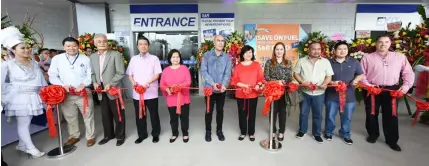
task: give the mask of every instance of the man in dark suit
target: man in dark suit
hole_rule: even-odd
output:
[[[94,88],[96,89],[99,87],[106,91],[113,87],[122,88],[122,79],[124,76],[125,67],[124,66],[123,60],[119,52],[115,51],[108,50],[108,40],[106,35],[102,34],[96,34],[94,38],[94,43],[98,50],[98,51],[90,56],[92,69],[92,80]],[[97,144],[102,145],[106,143],[110,140],[116,138],[117,140],[117,146],[121,146],[125,140],[125,117],[124,110],[120,110],[120,115],[118,114],[116,102],[114,97],[105,92],[97,95],[101,102],[102,120],[104,132],[104,138]],[[121,116],[121,121],[119,121],[119,116]],[[113,121],[116,123],[114,128]]]

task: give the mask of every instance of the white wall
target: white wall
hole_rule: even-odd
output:
[[[76,12],[78,31],[79,35],[82,35],[86,33],[107,33],[105,4],[80,4],[76,3]]]
[[[44,47],[49,48],[59,49],[63,49],[61,42],[66,37],[71,33],[72,29],[72,12],[71,3],[66,3],[65,5],[53,6],[38,4],[35,5],[34,2],[29,3],[10,1],[2,1],[1,8],[2,16],[6,15],[6,9],[12,21],[13,24],[22,25],[22,21],[24,20],[27,10],[30,15],[37,15],[33,23],[33,27],[39,32],[43,34],[44,38]]]

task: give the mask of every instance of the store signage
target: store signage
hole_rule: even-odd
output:
[[[130,5],[131,21],[131,30],[134,31],[198,31],[198,5],[191,5],[185,4],[187,5]]]
[[[215,35],[221,35],[226,38],[230,36],[234,30],[235,25],[234,22],[234,13],[201,13],[201,20],[200,25],[201,31],[201,42],[205,42],[207,40],[212,41]]]

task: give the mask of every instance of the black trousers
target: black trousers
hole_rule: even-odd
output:
[[[139,138],[146,138],[148,137],[147,126],[147,121],[146,119],[149,113],[151,122],[152,130],[151,135],[154,137],[159,137],[161,128],[159,115],[158,110],[158,98],[154,99],[143,100],[146,107],[146,116],[143,116],[141,120],[139,117],[139,100],[133,100],[134,105],[135,109],[136,124]]]
[[[114,138],[122,140],[125,139],[125,116],[124,109],[120,111],[122,121],[120,123],[117,108],[116,100],[110,100],[106,93],[104,92],[103,91],[102,96],[101,104],[102,120],[104,133],[104,137],[110,138]],[[115,122],[115,126],[114,128],[113,122]]]
[[[279,120],[279,124],[278,122],[279,128],[278,132],[283,134],[285,132],[286,120],[286,106],[285,95],[282,95],[282,96],[280,99],[273,102],[274,106],[274,114],[273,129],[273,133],[276,133],[277,131],[276,123],[277,121],[277,117]],[[269,116],[270,118],[270,122],[271,120],[271,116]]]
[[[210,97],[210,111],[211,112],[207,113],[205,108],[204,111],[206,112],[205,117],[206,132],[211,133],[212,128],[211,130],[212,117],[215,104],[216,104],[216,121],[217,127],[216,131],[218,132],[222,132],[222,128],[224,112],[223,108],[224,106],[226,94],[225,92],[223,93],[213,93]],[[205,102],[207,105],[207,97],[205,97]]]
[[[246,135],[246,134],[250,135],[254,135],[255,131],[255,123],[256,113],[258,98],[245,99],[241,99],[237,98],[238,114],[239,120],[239,124],[241,135]]]
[[[371,115],[371,96],[367,96],[367,91],[363,89],[362,94],[365,98],[364,101],[365,105],[366,117],[366,129],[369,137],[376,139],[380,136],[379,129],[378,114],[379,116],[379,109],[381,106],[382,116],[382,124],[386,142],[387,144],[391,145],[397,144],[399,138],[398,123],[398,116],[392,116],[392,108],[391,97],[389,92],[384,91],[380,94],[375,96],[375,115]],[[397,86],[393,86],[389,87],[382,87],[387,89],[396,90],[400,88]]]
[[[176,112],[176,107],[168,107],[170,118],[170,123],[172,131],[172,135],[174,136],[178,136],[179,135],[178,126],[179,128],[179,124],[178,122],[180,117],[180,123],[182,131],[183,136],[188,136],[189,122],[189,104],[183,104],[185,105],[181,106],[181,113],[179,116]]]

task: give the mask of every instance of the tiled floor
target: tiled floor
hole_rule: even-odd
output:
[[[259,110],[256,125],[256,142],[250,142],[247,138],[241,142],[237,140],[239,134],[236,102],[228,98],[225,107],[224,130],[226,140],[222,143],[214,135],[212,143],[204,142],[204,102],[202,97],[194,97],[191,107],[190,126],[190,140],[186,145],[180,138],[173,144],[168,143],[171,133],[169,122],[169,117],[163,99],[159,101],[162,126],[161,142],[153,144],[150,137],[139,145],[133,144],[137,137],[134,111],[131,103],[127,103],[127,122],[127,139],[124,145],[116,148],[114,140],[103,146],[96,145],[87,149],[84,139],[77,144],[78,148],[74,153],[61,159],[50,159],[46,157],[38,159],[29,159],[24,155],[20,155],[14,150],[16,143],[10,144],[2,149],[2,153],[6,162],[13,166],[135,166],[139,165],[154,166],[271,166],[283,165],[304,166],[308,165],[327,166],[340,166],[344,165],[357,166],[429,166],[429,126],[419,124],[411,128],[412,120],[406,112],[401,102],[400,108],[400,140],[399,144],[402,148],[403,152],[395,152],[389,149],[384,143],[383,135],[376,144],[370,144],[365,141],[366,133],[364,125],[365,118],[363,104],[359,105],[353,116],[352,125],[352,137],[355,143],[351,146],[344,144],[337,136],[330,142],[326,141],[322,144],[316,143],[309,134],[302,139],[296,139],[294,135],[298,125],[298,112],[292,112],[287,120],[287,131],[283,145],[283,149],[277,153],[271,153],[266,151],[259,146],[259,141],[268,137],[268,118],[262,116]],[[44,131],[33,136],[34,143],[43,151],[49,151],[58,145],[57,140],[48,138],[48,132]],[[102,137],[102,130],[100,108],[96,107],[96,130],[99,141]],[[261,111],[264,100],[260,98],[258,107]],[[309,131],[311,131],[311,120],[309,120]],[[81,128],[83,133],[84,127],[82,123]],[[65,137],[67,132],[64,129]]]

